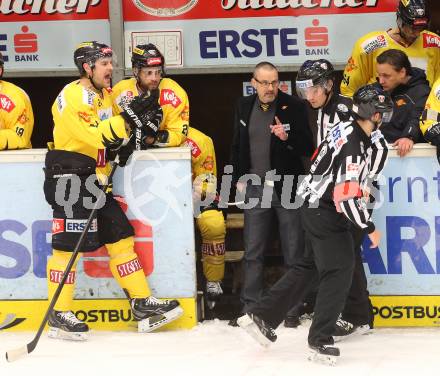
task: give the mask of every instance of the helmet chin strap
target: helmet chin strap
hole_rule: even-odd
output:
[[[379,130],[378,129],[381,125],[383,121],[382,114],[380,117],[380,120],[376,121],[374,121],[370,119],[370,120],[373,125],[373,131]]]
[[[326,99],[324,103],[321,108],[323,108],[327,105],[330,100],[331,97],[333,93],[333,83],[332,86],[329,90],[328,88],[324,86],[326,97]]]
[[[92,75],[88,75],[88,79],[89,79],[93,87],[99,92],[101,92],[103,88],[98,88],[93,79],[93,77],[94,67],[91,68],[92,72]]]
[[[410,45],[414,42],[416,38],[409,40],[407,35],[402,31],[402,28],[404,24],[402,20],[398,18],[397,22],[397,26],[399,31],[398,35],[409,45]]]

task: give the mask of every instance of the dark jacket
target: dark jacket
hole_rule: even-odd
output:
[[[405,137],[410,138],[415,142],[421,141],[421,131],[419,127],[419,120],[430,92],[429,82],[426,80],[426,76],[423,70],[413,67],[410,75],[411,77],[407,84],[398,85],[390,94],[394,104],[393,113],[390,123],[382,123],[381,130],[387,142],[392,143],[398,139]]]
[[[271,169],[275,169],[277,174],[282,176],[287,175],[292,175],[296,176],[305,174],[305,172],[301,157],[310,156],[313,152],[313,138],[308,123],[307,107],[304,101],[279,91],[278,92],[275,114],[282,124],[289,124],[291,130],[286,130],[289,138],[285,141],[281,140],[273,134],[271,134],[270,154],[271,164]],[[233,182],[236,183],[241,176],[249,173],[250,169],[249,120],[254,103],[257,98],[257,94],[241,98],[236,102],[234,117],[234,130],[231,154],[231,163],[233,166]],[[283,179],[279,182],[275,182],[275,188],[280,198],[281,196]],[[292,189],[292,196],[293,198],[296,190],[296,181],[294,181],[294,185]],[[276,124],[275,120],[271,123]]]

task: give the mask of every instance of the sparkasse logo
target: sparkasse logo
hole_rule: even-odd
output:
[[[310,48],[305,48],[305,54],[318,56],[329,55],[330,53],[328,46],[329,42],[328,28],[324,26],[320,26],[320,22],[319,19],[313,19],[312,26],[304,28],[304,34],[305,46]]]
[[[37,34],[29,32],[29,28],[26,24],[21,27],[21,33],[14,34],[14,50],[17,54],[15,56],[15,62],[30,61],[39,61],[39,55],[35,53],[38,52],[38,39]]]

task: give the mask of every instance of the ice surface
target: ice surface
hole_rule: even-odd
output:
[[[303,376],[316,375],[348,375],[352,376],[377,375],[437,375],[440,363],[440,328],[399,328],[376,329],[373,334],[351,338],[338,344],[341,350],[341,356],[335,368],[307,362],[307,338],[308,328],[303,326],[296,329],[289,329],[282,326],[277,330],[278,340],[267,350],[256,343],[241,329],[228,326],[226,321],[213,320],[202,323],[192,330],[141,334],[129,332],[91,332],[88,342],[72,342],[49,339],[44,333],[34,353],[13,363],[6,363],[4,352],[25,345],[33,338],[34,333],[0,332],[0,376],[30,375],[85,376],[93,375],[148,376],[200,375],[213,376],[260,375],[264,376],[277,375]]]

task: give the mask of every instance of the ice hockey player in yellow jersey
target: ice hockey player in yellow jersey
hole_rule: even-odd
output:
[[[164,57],[154,44],[148,44],[146,45],[138,45],[133,50],[132,59],[133,77],[121,81],[114,86],[112,92],[112,97],[120,112],[125,102],[130,101],[133,97],[148,91],[159,89],[159,103],[163,112],[163,118],[160,125],[155,146],[164,147],[176,147],[182,144],[185,140],[188,130],[189,108],[189,103],[187,95],[184,89],[176,82],[169,78],[164,78]]]
[[[0,150],[20,149],[31,148],[31,143],[30,139],[32,134],[34,123],[34,118],[31,103],[27,94],[19,87],[9,82],[2,80],[4,69],[4,58],[0,52]]]
[[[192,152],[192,166],[195,196],[199,197],[214,194],[216,190],[216,167],[214,146],[211,139],[199,131],[189,126],[189,102],[188,97],[184,89],[172,79],[163,77],[165,70],[165,61],[161,52],[152,44],[138,45],[133,49],[132,60],[133,78],[123,80],[114,86],[112,94],[113,100],[119,110],[135,96],[141,93],[158,88],[160,92],[159,97],[159,103],[163,111],[163,117],[155,146],[166,147],[185,145],[190,147]],[[226,228],[222,212],[217,207],[215,203],[202,209],[196,220],[202,236],[202,255],[204,275],[207,281],[206,290],[208,299],[214,307],[216,299],[223,293],[220,283],[224,275],[224,245]]]
[[[433,145],[437,147],[437,157],[440,164],[440,77],[434,84],[427,100],[425,106],[421,119],[420,126],[422,133],[427,141]]]
[[[141,142],[154,143],[162,116],[161,109],[155,96],[135,97],[131,103],[126,105],[120,115],[113,114],[110,84],[112,76],[112,49],[107,45],[94,41],[81,43],[74,52],[74,61],[79,70],[80,78],[66,85],[57,97],[52,107],[54,126],[53,134],[54,138],[53,146],[46,155],[44,192],[46,199],[53,209],[52,241],[53,255],[48,259],[47,268],[48,295],[50,300],[59,284],[85,223],[93,211],[86,203],[93,189],[100,191],[105,176],[109,173],[111,156],[119,155],[119,166],[124,165],[134,148],[130,137],[131,133],[141,134]],[[104,205],[98,209],[87,234],[80,255],[105,245],[109,254],[109,266],[114,277],[128,297],[132,313],[142,331],[151,331],[180,316],[183,312],[177,300],[161,301],[152,296],[141,265],[134,250],[134,230],[110,191],[106,192]],[[50,337],[82,340],[87,339],[88,325],[77,319],[72,310],[76,271],[76,263],[69,275],[48,321]],[[59,199],[71,196],[72,188],[59,192],[60,181],[74,175],[78,183],[72,178],[70,187],[78,187],[78,199],[67,207]],[[96,182],[95,171],[98,178]]]
[[[206,290],[208,306],[212,309],[223,292],[221,286],[221,282],[224,276],[225,241],[226,227],[223,212],[218,209],[217,186],[217,172],[215,151],[212,139],[197,129],[190,127],[187,138],[183,145],[190,147],[191,151],[193,183],[194,201],[194,205],[197,212],[196,221],[202,237],[201,253],[202,253],[203,272],[206,279]]]
[[[429,17],[424,0],[400,0],[397,11],[397,27],[384,31],[376,31],[369,33],[358,39],[353,48],[352,53],[345,68],[341,85],[341,94],[351,97],[358,88],[368,83],[376,83],[376,57],[388,49],[399,49],[406,53],[413,67],[417,67],[424,70],[431,87],[440,74],[440,37],[435,33],[425,30],[429,23]]]

